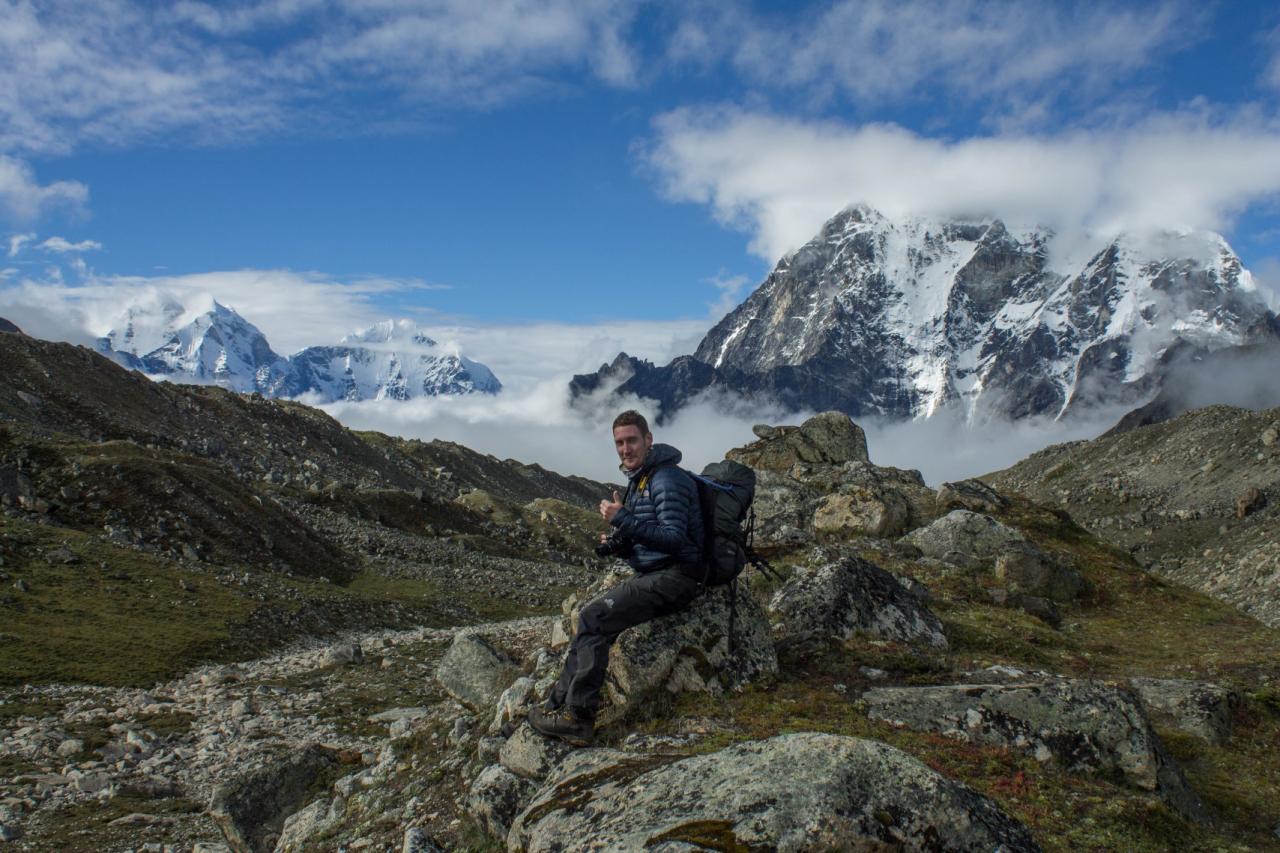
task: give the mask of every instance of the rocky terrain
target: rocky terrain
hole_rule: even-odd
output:
[[[4,642],[17,648],[0,662],[0,677],[13,682],[38,677],[128,683],[169,675],[194,662],[263,652],[293,638],[357,627],[457,624],[548,607],[592,576],[590,543],[599,525],[591,509],[608,487],[443,442],[426,443],[351,432],[314,408],[211,388],[153,382],[85,349],[3,333],[0,354],[6,380],[0,387],[0,507],[5,532],[0,542],[0,604],[6,611]],[[137,644],[136,654],[116,655],[110,643]],[[190,615],[177,628],[171,624],[174,607]]]
[[[1280,626],[1280,450],[1280,409],[1257,411],[1213,405],[1156,424],[1115,430],[1099,439],[1052,446],[985,480],[1001,490],[1020,492],[1045,503],[1061,507],[1096,536],[1127,551],[1155,573],[1228,602],[1272,626]]]
[[[758,545],[778,572],[710,591],[688,610],[623,634],[614,648],[596,745],[577,751],[534,734],[523,718],[555,677],[581,605],[623,576],[586,551],[598,530],[590,508],[603,486],[447,445],[352,433],[304,406],[148,382],[84,350],[0,334],[3,514],[3,637],[0,641],[0,835],[12,850],[157,851],[739,849],[1279,850],[1280,633],[1228,605],[1152,573],[1075,522],[1057,501],[1036,503],[1014,488],[976,479],[929,489],[917,472],[874,465],[859,427],[835,412],[794,427],[757,426],[757,441],[726,453],[758,470]],[[91,365],[96,382],[66,385]]]
[[[756,290],[709,331],[694,352],[660,366],[622,354],[592,374],[575,376],[570,391],[579,396],[615,391],[653,400],[664,419],[703,393],[729,392],[729,397],[765,397],[794,411],[835,409],[856,417],[919,418],[950,410],[966,419],[1057,417],[1109,403],[1139,404],[1171,384],[1185,361],[1249,346],[1275,347],[1280,340],[1280,321],[1267,307],[1249,273],[1222,236],[1205,232],[1170,231],[1152,235],[1122,234],[1079,250],[1066,251],[1053,232],[1042,227],[1020,227],[997,220],[892,218],[862,205],[834,215],[807,245],[783,257]],[[1271,388],[1269,405],[1280,403],[1279,391]],[[1237,401],[1228,395],[1200,403]]]

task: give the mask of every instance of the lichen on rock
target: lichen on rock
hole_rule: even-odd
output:
[[[947,849],[960,851],[1039,850],[1030,833],[991,801],[884,743],[830,734],[798,733],[743,743],[712,754],[677,760],[651,756],[589,766],[543,787],[516,820],[506,840],[509,851],[579,851],[605,849],[701,849],[801,851],[824,849],[934,849],[943,838]]]

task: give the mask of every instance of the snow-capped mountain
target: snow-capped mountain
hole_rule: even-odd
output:
[[[405,399],[448,394],[497,393],[502,385],[486,366],[455,353],[447,352],[407,320],[387,320],[361,332],[344,337],[338,345],[309,347],[290,357],[291,372],[272,390],[276,395],[294,397],[313,393],[325,400]]]
[[[274,353],[262,332],[235,311],[214,301],[210,310],[198,314],[172,299],[126,309],[113,329],[98,340],[98,349],[127,367],[175,381],[217,385],[239,392],[256,392],[275,397],[307,396],[316,401],[395,399],[480,392],[495,393],[503,386],[485,365],[445,350],[406,320],[386,321],[342,339],[338,345],[309,347],[286,359]]]
[[[1280,325],[1259,296],[1251,276],[1222,237],[1208,232],[1168,232],[1146,237],[1126,235],[1076,248],[1044,228],[1010,228],[998,220],[963,221],[917,218],[893,220],[861,205],[836,215],[808,245],[785,257],[750,297],[711,329],[694,353],[660,368],[624,355],[594,374],[574,378],[577,395],[620,382],[619,390],[658,400],[666,415],[707,387],[769,396],[795,408],[836,408],[857,416],[926,417],[954,403],[969,415],[1054,416],[1101,402],[1137,402],[1155,393],[1164,363],[1173,350],[1211,351],[1280,335]]]
[[[202,384],[215,384],[239,392],[266,391],[288,371],[288,361],[274,352],[260,330],[233,310],[214,301],[210,310],[192,316],[188,309],[175,301],[167,300],[153,306],[132,306],[124,311],[117,326],[99,340],[99,349],[125,366],[153,375]]]

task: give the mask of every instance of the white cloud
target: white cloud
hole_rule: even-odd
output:
[[[73,243],[60,236],[53,236],[40,243],[38,247],[44,251],[58,254],[79,253],[100,250],[104,247],[101,243],[91,240],[85,240]]]
[[[1254,265],[1251,270],[1259,290],[1273,312],[1280,313],[1280,257],[1272,256],[1263,259]]]
[[[572,374],[591,372],[615,358],[620,351],[662,364],[678,355],[690,352],[709,326],[704,319],[663,321],[606,321],[590,324],[544,323],[490,325],[434,325],[426,321],[422,326],[430,336],[444,347],[459,351],[491,368],[506,387],[524,392],[553,380],[566,386]]]
[[[406,294],[430,287],[418,281],[370,278],[346,282],[318,273],[303,273],[284,270],[240,270],[176,276],[132,277],[87,274],[81,284],[65,283],[61,268],[51,267],[42,279],[25,278],[0,288],[0,310],[6,317],[22,317],[34,336],[85,343],[107,332],[116,323],[124,306],[138,303],[149,304],[168,296],[186,306],[209,306],[214,298],[235,310],[263,331],[274,349],[284,356],[309,345],[335,343],[344,335],[382,319],[387,315],[374,304],[374,298],[395,293]]]
[[[717,290],[719,295],[715,302],[709,305],[709,315],[713,322],[717,322],[741,302],[743,290],[752,282],[745,274],[729,275],[724,269],[706,281]]]
[[[21,222],[32,221],[55,209],[65,209],[75,213],[80,212],[88,200],[88,188],[82,183],[71,181],[59,181],[45,185],[40,185],[29,163],[0,153],[0,215]],[[4,111],[0,108],[0,125],[4,120]]]
[[[16,257],[22,250],[25,245],[35,240],[37,236],[35,233],[20,233],[11,235],[8,239],[8,249],[7,256],[11,258]]]
[[[889,214],[998,215],[1012,221],[1107,233],[1151,227],[1201,227],[1223,229],[1242,208],[1280,194],[1280,130],[1275,123],[1240,115],[1221,119],[1197,111],[1153,117],[1131,127],[1037,135],[986,136],[952,142],[928,138],[894,125],[853,126],[722,107],[675,110],[656,119],[656,136],[645,158],[657,171],[670,198],[708,204],[719,221],[752,234],[752,250],[770,262],[808,241],[831,215],[850,203],[866,203]]]
[[[616,413],[631,406],[653,416],[653,408],[637,398],[614,401],[607,407],[570,406],[566,374],[518,390],[506,389],[497,396],[476,395],[412,400],[330,404],[321,407],[351,429],[371,429],[411,438],[449,440],[498,457],[538,463],[559,472],[615,482],[619,477],[609,426]],[[656,440],[674,445],[684,453],[683,465],[698,471],[707,463],[721,459],[726,449],[752,441],[752,422],[793,423],[804,416],[765,408],[750,418],[725,413],[718,407],[705,402],[684,408],[670,424],[654,428]]]
[[[1060,96],[1078,100],[1104,93],[1121,77],[1163,58],[1201,32],[1204,17],[1197,7],[1181,2],[1152,2],[1139,7],[1109,3],[1071,4],[991,0],[840,0],[798,13],[756,14],[743,4],[691,3],[667,47],[673,61],[703,64],[724,60],[755,85],[795,90],[804,99],[822,101],[838,96],[865,106],[912,96],[950,96],[969,100],[992,99],[997,112]]]
[[[521,92],[557,85],[560,78],[584,70],[610,85],[632,85],[638,63],[625,37],[636,10],[621,0],[500,0],[496,2],[367,0],[333,3],[312,0],[252,0],[234,5],[185,1],[170,5],[124,0],[48,0],[0,0],[0,150],[64,152],[85,141],[125,144],[180,132],[199,144],[234,142],[304,124],[311,131],[349,131],[349,115],[362,111],[361,127],[378,124],[370,103],[383,103],[385,119],[411,119],[426,106],[482,106],[501,102]],[[363,98],[371,90],[391,98]]]
[[[0,287],[0,314],[18,322],[38,337],[87,343],[113,329],[126,306],[154,306],[175,301],[188,309],[189,318],[209,309],[214,299],[234,309],[262,331],[276,352],[286,356],[307,346],[337,343],[342,337],[396,315],[385,303],[406,305],[439,286],[415,280],[369,278],[345,282],[324,274],[276,270],[238,270],[176,276],[103,276],[94,274],[80,263],[75,277],[61,267],[49,267],[40,278],[17,278]],[[627,320],[590,324],[544,323],[492,325],[445,321],[418,305],[417,325],[441,346],[488,365],[505,385],[524,392],[552,379],[566,385],[572,374],[593,371],[622,351],[660,363],[692,350],[708,326],[703,318],[660,322]]]
[[[1280,26],[1268,33],[1265,42],[1266,46],[1270,49],[1271,57],[1262,75],[1261,82],[1266,86],[1280,90]]]
[[[619,410],[635,407],[653,420],[654,408],[646,401],[634,398],[611,399],[606,403],[570,406],[565,377],[559,377],[517,390],[508,388],[498,395],[329,404],[320,407],[351,429],[373,430],[409,438],[449,440],[497,457],[537,463],[561,473],[580,475],[608,482],[619,479],[608,426]],[[1112,426],[1124,412],[1110,409],[1090,418],[1059,422],[1041,419],[971,425],[960,414],[943,413],[929,420],[908,422],[857,421],[866,430],[871,461],[878,465],[920,470],[930,486],[1000,470],[1049,444],[1093,438]],[[727,450],[754,441],[753,424],[800,424],[811,412],[787,413],[765,402],[740,400],[727,408],[722,400],[703,398],[680,410],[668,424],[653,427],[656,439],[681,449],[684,467],[699,470],[708,463],[722,459]]]
[[[0,0],[0,151],[65,152],[84,142],[120,145],[181,134],[200,144],[219,144],[306,127],[308,134],[414,124],[444,108],[492,106],[529,92],[560,91],[590,81],[627,88],[665,74],[682,75],[690,64],[729,69],[744,87],[820,102],[840,98],[864,106],[940,94],[982,104],[993,113],[1026,115],[1056,99],[1097,101],[1127,75],[1163,59],[1205,28],[1196,4],[1162,1],[1142,6],[963,0],[838,0],[802,13],[757,14],[744,2],[635,3],[622,0],[247,0],[232,4],[187,0],[165,5],[132,0]]]

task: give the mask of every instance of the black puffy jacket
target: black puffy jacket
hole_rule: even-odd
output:
[[[630,567],[641,573],[676,565],[695,567],[700,563],[703,538],[703,525],[696,486],[691,477],[677,466],[683,457],[679,450],[667,444],[654,444],[650,450],[639,473],[630,479],[623,506],[610,522],[633,546],[628,556]]]

